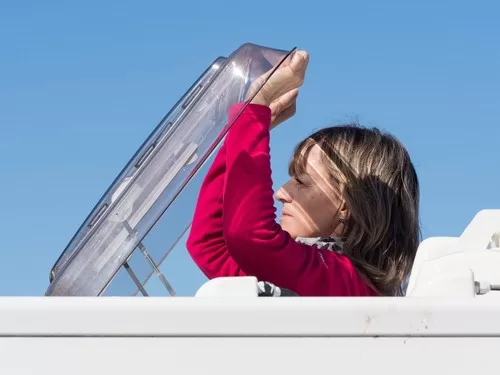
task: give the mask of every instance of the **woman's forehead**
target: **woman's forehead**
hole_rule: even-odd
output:
[[[318,174],[322,174],[326,173],[326,169],[324,163],[325,153],[318,144],[314,144],[311,148],[308,153],[306,163],[306,172],[309,174],[313,173]]]

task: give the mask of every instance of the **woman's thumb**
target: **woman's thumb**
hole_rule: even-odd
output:
[[[296,73],[305,73],[309,60],[309,56],[307,52],[299,50],[295,52],[293,56],[290,64],[290,68]]]

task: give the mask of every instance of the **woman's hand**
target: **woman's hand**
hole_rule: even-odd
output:
[[[251,103],[264,105],[270,107],[272,113],[271,128],[273,128],[282,122],[292,117],[296,111],[296,99],[298,94],[298,90],[303,84],[309,59],[307,52],[303,51],[296,51],[290,61],[285,62],[269,77],[270,72],[266,73],[254,82],[253,86],[258,89],[268,77],[269,79],[251,101]]]

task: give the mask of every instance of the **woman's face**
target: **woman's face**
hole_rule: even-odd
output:
[[[338,191],[332,186],[331,179],[323,163],[322,155],[323,151],[316,144],[310,151],[307,160],[305,171],[300,175],[293,177],[276,192],[276,199],[283,203],[282,215],[280,219],[281,227],[294,238],[301,237],[319,237],[338,236],[339,219],[339,210],[342,203]]]

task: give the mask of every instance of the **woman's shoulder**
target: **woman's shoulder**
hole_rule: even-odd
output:
[[[343,242],[340,238],[329,237],[325,238],[296,238],[297,242],[317,249],[323,264],[326,268],[331,270],[331,277],[334,284],[340,283],[344,285],[343,292],[339,295],[356,296],[376,296],[380,295],[374,287],[372,282],[362,273],[356,267],[343,250]]]

